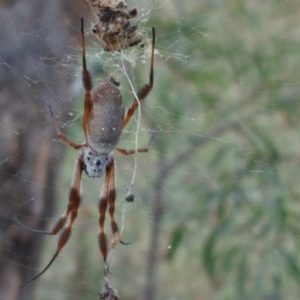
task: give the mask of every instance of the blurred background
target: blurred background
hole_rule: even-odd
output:
[[[140,123],[138,113],[126,128],[119,147],[134,149],[137,137],[139,148],[146,145],[153,131],[157,132],[149,153],[131,157],[117,154],[117,199],[116,214],[124,241],[133,240],[129,246],[118,245],[114,252],[110,282],[123,300],[236,299],[286,300],[300,298],[300,220],[300,153],[300,104],[300,40],[300,1],[255,0],[197,1],[127,1],[128,6],[138,9],[137,21],[145,40],[145,49],[129,48],[123,55],[104,52],[99,40],[90,33],[91,24],[95,22],[97,11],[81,0],[47,1],[2,1],[0,5],[0,231],[0,300],[29,299],[97,299],[103,283],[103,263],[97,240],[99,214],[97,204],[104,179],[83,178],[82,204],[69,242],[48,271],[33,283],[25,283],[46,265],[56,250],[57,238],[31,233],[14,225],[12,217],[16,215],[25,225],[38,229],[50,229],[66,208],[75,163],[78,153],[58,140],[49,117],[48,104],[52,105],[62,131],[77,143],[84,140],[81,123],[84,91],[81,81],[80,17],[85,17],[87,60],[94,84],[112,74],[120,81],[126,107],[130,107],[133,97],[129,82],[120,69],[124,63],[131,82],[136,90],[149,80],[149,42],[152,26],[156,27],[155,81],[154,88],[142,105]],[[134,203],[127,203],[124,197],[136,170],[133,186]],[[107,225],[108,239],[112,233]]]

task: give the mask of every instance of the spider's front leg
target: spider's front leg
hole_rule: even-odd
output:
[[[123,128],[126,126],[135,112],[139,104],[139,101],[141,101],[147,97],[147,96],[151,91],[153,87],[154,81],[154,59],[155,39],[155,30],[153,26],[152,31],[152,41],[151,56],[150,69],[149,78],[149,82],[142,87],[138,92],[137,95],[138,99],[139,100],[135,99],[132,105],[128,110],[123,122]]]

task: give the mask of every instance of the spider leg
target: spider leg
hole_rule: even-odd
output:
[[[89,114],[90,114],[92,107],[91,96],[91,92],[92,86],[91,77],[86,65],[86,54],[84,34],[84,20],[85,19],[81,18],[81,26],[82,48],[82,63],[83,67],[82,74],[83,83],[85,90],[84,112],[83,115],[83,130],[85,134],[86,138],[87,136],[87,130]],[[56,122],[55,121],[53,112],[51,106],[49,105],[50,112],[55,129],[59,138],[67,144],[74,148],[75,149],[79,149],[87,146],[87,143],[79,144],[77,144],[73,142],[68,138],[64,135],[61,132]]]
[[[115,206],[116,195],[115,182],[115,167],[114,160],[111,166],[111,173],[109,174],[110,178],[108,194],[108,199],[109,211],[111,222],[111,228],[114,236],[111,242],[111,245],[113,249],[118,243],[119,242],[124,245],[128,245],[132,243],[132,241],[128,242],[125,242],[120,239],[120,236],[117,222],[116,221],[114,216]]]
[[[31,232],[36,233],[48,235],[52,235],[52,231],[47,231],[43,230],[35,229],[32,228],[27,226],[20,222],[16,216],[13,217],[14,222],[22,228]]]
[[[80,189],[80,183],[75,182],[77,177],[80,176],[81,179],[81,173],[79,176],[79,172],[81,172],[78,168],[79,166],[77,161],[76,169],[74,177],[75,180],[72,186],[69,197],[69,202],[68,206],[66,210],[59,220],[57,221],[52,230],[49,231],[30,228],[19,221],[16,216],[13,217],[14,221],[21,227],[31,232],[40,234],[51,235],[55,235],[60,232],[63,227],[65,224],[69,215],[72,211],[74,209],[74,205],[76,205],[76,201],[72,200],[77,198],[76,192],[76,188]]]
[[[21,227],[31,232],[40,234],[51,235],[55,235],[60,232],[61,228],[62,229],[66,222],[67,218],[71,211],[71,205],[69,204],[67,209],[60,219],[57,222],[51,231],[42,230],[36,229],[31,228],[25,225],[18,220],[16,216],[13,217],[14,221]]]
[[[99,222],[99,247],[105,263],[106,265],[107,255],[107,240],[104,228],[105,216],[108,202],[109,182],[109,167],[107,167],[106,170],[105,181],[103,190],[102,195],[100,199],[98,209],[99,207],[99,215],[100,213]],[[108,164],[111,165],[111,164],[112,163]]]
[[[29,282],[33,281],[46,272],[47,270],[52,264],[58,255],[60,251],[61,251],[68,241],[70,237],[73,224],[77,216],[78,209],[80,204],[80,187],[81,183],[82,173],[84,166],[81,156],[79,156],[78,160],[76,165],[74,178],[70,193],[68,207],[66,213],[64,214],[65,218],[64,217],[59,220],[55,228],[57,232],[51,234],[55,234],[60,231],[64,224],[68,215],[70,214],[70,218],[65,229],[62,232],[58,241],[57,249],[54,255],[50,261],[42,271],[32,278],[27,281]],[[54,230],[51,231],[54,232]]]
[[[77,150],[83,148],[84,146],[85,148],[87,144],[85,143],[81,144],[77,144],[71,141],[69,138],[62,134],[58,126],[56,121],[55,120],[54,115],[52,109],[52,108],[49,104],[49,108],[52,121],[53,124],[57,134],[59,138],[60,139],[73,148]]]
[[[108,195],[109,213],[111,221],[111,227],[113,235],[113,238],[111,242],[111,247],[114,248],[120,241],[120,235],[117,223],[114,216],[115,206],[116,193],[115,184],[115,167],[114,160],[112,160],[112,161],[108,168],[109,189]]]
[[[107,240],[104,228],[106,209],[107,211],[107,205],[109,205],[109,211],[111,222],[111,227],[113,235],[113,238],[111,242],[111,247],[113,248],[119,243],[126,245],[130,244],[133,242],[124,242],[120,239],[120,235],[117,223],[114,216],[115,206],[116,193],[115,186],[115,167],[114,160],[113,157],[106,169],[106,173],[103,193],[100,199],[99,206],[99,215],[100,213],[99,222],[99,226],[100,230],[99,235],[99,247],[104,261],[106,265],[107,261],[107,252],[108,254],[107,245]]]
[[[147,146],[143,148],[141,148],[134,150],[129,150],[120,148],[116,148],[114,149],[124,155],[131,155],[137,153],[145,153],[149,151],[150,145],[151,145],[156,134],[157,133],[153,131],[148,142]]]
[[[139,104],[138,100],[140,101],[147,97],[147,96],[150,92],[152,89],[154,81],[154,58],[155,38],[155,30],[153,26],[152,28],[152,41],[151,58],[150,67],[149,82],[140,89],[137,94],[138,99],[139,100],[135,99],[132,105],[129,109],[125,118],[123,122],[123,128],[127,125],[132,116],[137,108]]]
[[[149,148],[148,150],[148,147],[144,147],[146,148],[142,148],[135,150],[130,150],[119,148],[114,149],[124,155],[131,155],[137,153],[144,153],[148,152]]]
[[[92,109],[91,92],[92,88],[92,84],[91,77],[86,65],[86,50],[85,46],[84,29],[84,20],[85,19],[81,18],[81,29],[82,49],[82,68],[83,66],[82,73],[82,77],[83,83],[85,90],[84,112],[83,115],[83,130],[85,134],[85,135],[87,139],[88,122],[89,116]]]

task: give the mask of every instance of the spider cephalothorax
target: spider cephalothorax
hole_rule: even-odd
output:
[[[83,165],[83,169],[87,175],[87,176],[92,177],[102,177],[106,170],[107,165],[110,163],[112,158],[113,158],[113,154],[112,153],[106,154],[100,154],[88,147],[89,148],[84,148],[81,153],[82,157]]]
[[[128,150],[117,147],[123,129],[128,123],[139,105],[139,102],[146,98],[153,86],[154,49],[155,43],[155,32],[153,27],[152,32],[153,33],[149,82],[142,87],[137,93],[137,97],[125,115],[123,101],[119,88],[119,84],[112,76],[107,80],[102,80],[92,91],[92,86],[91,77],[86,65],[85,45],[83,20],[82,18],[81,23],[82,47],[82,63],[83,67],[82,74],[85,91],[83,118],[83,130],[85,135],[86,141],[81,144],[73,143],[69,138],[62,134],[54,118],[51,106],[49,106],[51,118],[58,136],[61,140],[76,150],[81,149],[78,157],[76,163],[71,190],[69,196],[69,201],[65,212],[55,225],[51,231],[46,231],[31,229],[21,223],[15,217],[15,221],[22,227],[33,232],[51,235],[55,235],[61,233],[55,254],[43,270],[28,281],[33,281],[44,273],[51,265],[70,238],[73,224],[76,219],[79,206],[81,202],[81,183],[83,170],[90,177],[100,177],[105,174],[104,187],[100,199],[98,208],[99,212],[99,247],[107,270],[108,270],[107,261],[108,247],[104,227],[106,212],[109,212],[111,224],[111,228],[113,236],[110,245],[113,248],[120,242],[124,244],[121,240],[117,223],[114,216],[116,195],[115,184],[115,165],[113,153],[114,150],[125,155],[130,155],[138,152],[143,153],[148,151],[148,147],[132,150]],[[134,197],[130,194],[130,201]]]

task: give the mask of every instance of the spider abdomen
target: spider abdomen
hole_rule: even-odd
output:
[[[122,132],[124,115],[124,107],[122,97],[117,83],[111,78],[109,81],[103,81],[93,90],[92,97],[92,101],[93,109],[92,109],[89,121],[89,133],[87,137],[88,145],[95,151],[101,154],[107,154],[114,150],[118,143]]]

